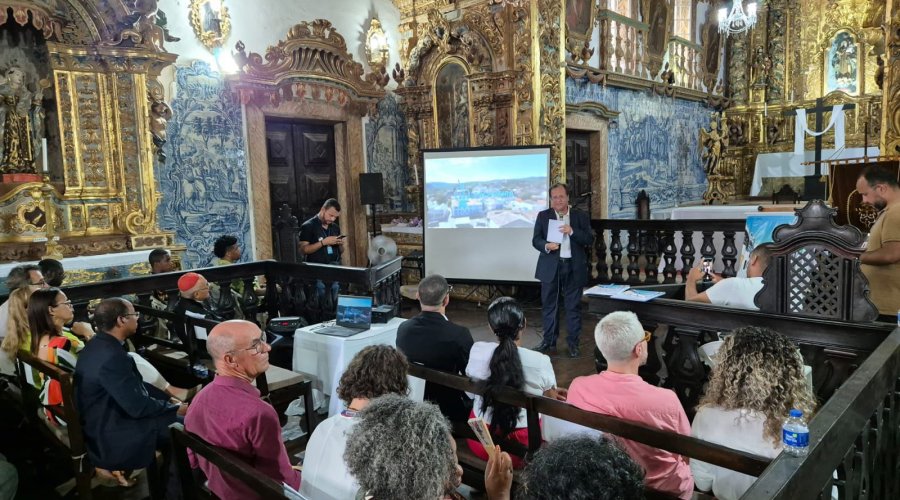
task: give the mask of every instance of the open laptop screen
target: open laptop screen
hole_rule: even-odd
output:
[[[366,330],[370,328],[371,318],[371,311],[373,299],[369,297],[339,295],[337,301],[336,320],[336,324],[343,327]]]

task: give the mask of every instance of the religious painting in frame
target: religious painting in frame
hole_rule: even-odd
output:
[[[229,36],[231,27],[230,18],[227,8],[224,4],[224,0],[190,0],[190,23],[197,38],[208,50],[212,50],[223,45]]]
[[[574,39],[581,40],[590,39],[594,26],[595,0],[566,0],[566,15],[565,19],[569,37]]]
[[[454,59],[443,64],[437,72],[434,85],[436,129],[438,133],[438,148],[458,148],[470,146],[470,137],[469,88],[466,68]]]
[[[666,51],[668,42],[672,34],[673,26],[672,15],[673,17],[673,5],[672,0],[643,0],[642,5],[642,10],[644,22],[648,25],[648,39],[647,46],[651,62],[651,69],[654,73],[658,72],[661,67],[663,58]]]
[[[860,44],[855,34],[847,30],[840,30],[834,34],[825,50],[824,72],[825,76],[824,80],[825,86],[824,95],[834,91],[840,91],[852,95],[858,95],[860,90],[861,63],[860,58]]]
[[[722,36],[718,30],[717,14],[715,9],[708,9],[707,19],[701,29],[701,37],[703,61],[703,67],[705,72],[704,83],[709,87],[713,85],[717,79],[721,60]]]

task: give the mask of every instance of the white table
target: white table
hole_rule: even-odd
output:
[[[339,379],[354,356],[367,346],[384,344],[396,347],[396,336],[399,325],[405,320],[401,318],[394,318],[385,324],[372,324],[370,329],[350,337],[339,337],[316,333],[317,324],[297,329],[294,336],[293,371],[309,374],[316,379],[314,385],[329,397],[329,417],[341,412],[343,405],[336,393]]]
[[[796,157],[792,152],[767,153],[758,155],[756,159],[754,173],[750,191],[751,196],[759,196],[762,186],[762,179],[770,177],[801,177],[816,174],[816,165],[804,165],[800,163],[815,161],[815,151],[805,151],[802,158]],[[854,158],[859,158],[865,156],[863,148],[845,148],[836,154],[834,149],[823,149],[821,156],[823,160]],[[879,156],[879,147],[868,147],[868,156]],[[823,168],[823,175],[828,172]]]

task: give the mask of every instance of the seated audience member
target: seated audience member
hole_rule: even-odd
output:
[[[318,425],[309,440],[305,455],[301,493],[309,498],[339,500],[354,497],[359,489],[357,482],[349,473],[343,459],[348,434],[358,420],[357,415],[374,399],[386,394],[406,395],[408,390],[407,374],[408,364],[405,355],[388,345],[377,345],[364,348],[354,357],[342,375],[336,393],[347,406],[344,411],[325,420]]]
[[[802,358],[796,346],[787,338],[768,328],[746,327],[736,330],[726,338],[715,357],[716,363],[712,371],[706,392],[699,404],[692,426],[692,433],[694,437],[734,449],[774,459],[782,449],[782,423],[792,408],[801,409],[807,417],[816,408],[815,398],[804,376]],[[724,468],[692,459],[690,465],[697,488],[703,491],[711,491],[720,500],[738,499],[757,478]]]
[[[525,469],[519,497],[528,500],[553,500],[557,499],[578,500],[639,500],[644,498],[643,471],[630,457],[611,440],[604,438],[582,436],[562,438],[538,451]]]
[[[0,455],[0,500],[13,500],[16,498],[16,494],[18,487],[18,474],[16,468],[10,463],[6,459],[3,455]]]
[[[229,235],[223,235],[214,242],[214,248],[213,252],[215,256],[212,262],[212,266],[223,266],[235,264],[241,259],[241,248],[236,237]],[[237,296],[243,296],[244,292],[244,282],[240,279],[236,279],[231,282],[231,289],[239,295]]]
[[[690,427],[687,417],[674,391],[647,384],[638,374],[638,368],[646,363],[651,336],[650,332],[645,332],[634,313],[621,311],[607,314],[595,327],[595,342],[608,364],[608,369],[598,374],[575,378],[569,388],[568,402],[581,409],[642,423],[658,429],[689,435]],[[646,485],[651,488],[687,499],[692,497],[693,481],[687,459],[683,456],[624,439],[620,439],[621,444],[631,457],[644,468]]]
[[[46,283],[50,287],[54,287],[59,288],[62,284],[66,275],[62,263],[59,261],[51,258],[47,258],[38,262],[38,266],[40,269]]]
[[[34,291],[32,287],[27,286],[13,291],[6,303],[8,307],[7,334],[0,345],[0,373],[11,376],[15,374],[15,361],[17,350],[31,350],[31,336],[28,319],[27,310],[28,301]]]
[[[398,499],[436,500],[449,498],[456,499],[462,498],[455,490],[461,484],[462,470],[457,461],[455,442],[452,437],[449,423],[436,405],[427,402],[417,403],[399,395],[388,394],[374,400],[358,414],[359,422],[349,431],[344,458],[348,469],[361,487],[357,497],[373,500]]]
[[[132,357],[127,354],[123,346],[126,340],[137,332],[137,315],[131,303],[121,298],[110,298],[102,301],[95,310],[94,321],[100,331],[81,351],[74,375],[74,388],[75,404],[79,408],[88,457],[94,466],[110,471],[142,469],[156,462],[155,451],[162,450],[163,463],[159,470],[168,472],[168,462],[171,457],[169,426],[187,411],[188,405],[171,403],[164,393],[151,387],[149,393]],[[169,494],[177,497],[177,484],[169,484]]]
[[[135,297],[135,303],[160,311],[170,311],[174,309],[177,296],[171,298],[166,290],[155,290],[148,294],[142,294]],[[148,259],[150,267],[150,274],[155,275],[175,271],[175,266],[171,259],[171,253],[165,248],[156,248],[150,252]],[[139,323],[139,329],[144,333],[159,338],[170,339],[170,334],[166,319],[145,315]]]
[[[507,387],[533,394],[564,400],[566,396],[566,389],[557,389],[555,375],[549,356],[519,346],[521,334],[526,326],[524,312],[519,304],[511,297],[500,297],[492,302],[488,309],[489,326],[500,342],[476,342],[472,347],[466,373],[471,378],[480,380],[485,391],[483,396],[475,395],[472,415],[484,419],[493,434],[517,441],[527,446],[528,438],[526,413],[524,409],[500,403],[494,399],[493,394],[500,389]],[[487,460],[488,454],[479,441],[468,440],[469,448],[480,458]],[[514,467],[521,468],[524,464],[521,457],[512,456]]]
[[[464,373],[474,341],[468,328],[453,323],[446,317],[446,308],[450,300],[450,292],[452,288],[441,275],[430,275],[419,282],[417,294],[421,309],[420,314],[402,323],[397,331],[397,347],[406,355],[410,362],[420,364],[429,368],[457,374]],[[464,421],[468,419],[471,408],[471,399],[462,392],[439,384],[425,383],[424,399],[438,404],[443,414],[453,421]]]
[[[150,267],[150,271],[152,275],[175,271],[175,264],[172,260],[171,252],[167,249],[163,248],[156,248],[150,252],[148,259]]]
[[[219,321],[223,319],[208,309],[203,303],[210,297],[210,286],[206,279],[198,273],[189,272],[181,276],[177,283],[179,290],[179,298],[172,312],[181,318],[188,314],[197,318],[206,318]],[[187,341],[185,335],[197,335],[192,331],[187,333],[185,322],[181,319],[173,321],[172,329],[183,342]]]
[[[260,391],[253,386],[253,381],[269,367],[268,354],[271,349],[259,327],[249,321],[231,320],[216,325],[209,334],[207,349],[215,363],[216,375],[212,383],[203,388],[195,398],[185,418],[185,428],[211,444],[229,450],[264,475],[280,483],[285,483],[296,489],[300,487],[300,474],[292,468],[283,441],[277,412],[271,405],[260,399]],[[253,490],[201,457],[191,454],[191,466],[201,468],[207,478],[210,491],[223,500],[258,498]]]
[[[7,289],[11,292],[19,288],[28,287],[34,290],[48,287],[39,267],[31,264],[14,267],[7,276],[5,284]],[[7,302],[0,305],[0,342],[5,337],[9,314],[9,306]]]
[[[685,300],[712,304],[722,306],[753,310],[759,310],[754,301],[755,296],[763,287],[763,274],[768,265],[771,253],[767,245],[759,245],[751,252],[747,269],[747,278],[740,277],[722,278],[717,275],[713,275],[713,280],[715,284],[704,292],[697,293],[696,282],[702,278],[703,270],[699,267],[691,269],[685,282]]]

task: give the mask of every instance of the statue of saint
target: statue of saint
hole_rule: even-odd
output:
[[[701,156],[704,162],[704,170],[708,178],[713,175],[721,174],[717,171],[719,162],[725,149],[728,145],[728,136],[723,129],[725,128],[713,118],[710,123],[710,130],[708,131],[701,128],[700,132],[702,145],[705,148]]]
[[[13,66],[8,69],[4,75],[0,76],[0,120],[2,135],[2,151],[0,151],[0,173],[35,173],[33,139],[29,116],[33,105],[32,96],[24,84],[25,74],[19,67]]]

